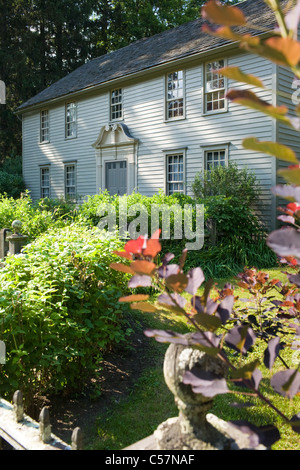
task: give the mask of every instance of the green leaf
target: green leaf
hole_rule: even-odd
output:
[[[260,362],[257,358],[253,362],[249,363],[242,367],[238,369],[236,369],[231,372],[231,377],[234,379],[242,379],[251,380],[254,370],[259,366]]]
[[[278,170],[278,175],[282,177],[289,183],[295,185],[300,185],[300,168],[289,168],[287,169],[282,169]]]
[[[246,74],[241,71],[239,67],[236,67],[232,66],[230,67],[225,67],[219,70],[220,73],[228,78],[232,79],[236,81],[246,83],[253,86],[261,88],[265,88],[264,85],[261,80],[257,77],[251,74]]]
[[[294,151],[290,148],[282,144],[267,141],[259,142],[256,138],[252,138],[248,138],[243,140],[243,145],[245,149],[262,152],[269,155],[273,156],[279,159],[294,163],[298,163],[297,157]]]
[[[220,318],[216,317],[216,316],[204,313],[198,313],[200,314],[196,314],[193,318],[197,321],[196,322],[207,330],[210,331],[214,331],[221,327],[222,325]]]
[[[149,299],[149,295],[139,294],[133,294],[128,296],[119,298],[119,302],[133,302],[144,301]]]
[[[288,108],[284,106],[277,107],[270,104],[260,99],[256,94],[251,91],[247,90],[230,90],[227,94],[227,98],[233,102],[239,103],[244,106],[261,112],[271,117],[281,121],[290,127],[294,127],[292,123],[288,117],[287,118]]]
[[[157,310],[155,306],[149,303],[143,302],[135,302],[137,303],[132,303],[130,306],[131,309],[136,310],[140,310],[144,312],[154,313],[158,311]]]

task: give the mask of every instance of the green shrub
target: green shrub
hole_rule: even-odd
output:
[[[237,272],[247,265],[254,265],[260,268],[276,266],[276,256],[267,246],[265,242],[266,234],[266,229],[250,207],[241,198],[234,196],[227,197],[223,195],[211,196],[195,199],[189,196],[181,194],[175,194],[168,196],[160,192],[151,197],[143,196],[137,193],[120,198],[116,196],[110,196],[106,191],[98,195],[89,197],[79,209],[79,214],[89,225],[97,225],[101,219],[99,209],[102,204],[111,204],[116,212],[116,222],[119,226],[119,200],[126,200],[128,208],[136,204],[143,204],[148,213],[148,236],[151,237],[151,208],[152,204],[172,206],[178,204],[183,208],[185,204],[192,205],[194,212],[196,204],[204,204],[204,222],[206,229],[208,219],[215,219],[217,234],[217,246],[211,246],[209,238],[205,238],[204,247],[199,251],[190,251],[186,262],[189,267],[197,266],[201,260],[202,267],[207,273],[216,277],[223,277]],[[174,253],[176,257],[180,256],[187,241],[184,237],[180,240],[174,239],[174,218],[171,212],[170,223],[170,230],[171,238],[164,241],[162,255],[168,252]],[[132,222],[136,216],[128,217],[128,224]],[[192,218],[195,222],[195,211]],[[184,236],[184,226],[182,232]]]
[[[50,228],[58,227],[63,227],[70,224],[74,220],[76,212],[72,206],[64,204],[62,201],[50,200],[43,199],[35,203],[33,203],[29,194],[26,190],[20,198],[16,199],[7,195],[0,195],[0,228],[11,228],[11,224],[15,219],[19,219],[22,223],[22,233],[28,237],[28,241],[32,241],[41,234],[45,232]]]
[[[192,186],[192,190],[195,198],[205,198],[209,196],[213,196],[222,195],[226,197],[234,197],[242,199],[244,204],[250,206],[258,201],[260,193],[260,189],[257,182],[255,174],[246,168],[239,169],[235,162],[229,162],[228,166],[225,167],[221,166],[216,167],[210,170],[206,170],[202,173],[197,173]]]
[[[0,194],[5,194],[11,197],[16,198],[20,197],[20,195],[25,189],[25,185],[22,174],[22,157],[17,155],[10,155],[12,156],[6,157],[0,168]]]
[[[119,305],[118,300],[126,286],[126,279],[119,273],[112,273],[108,265],[117,258],[111,252],[120,249],[121,244],[115,235],[101,232],[97,229],[90,230],[78,225],[73,225],[62,229],[51,229],[26,247],[24,254],[17,256],[8,256],[0,274],[0,294],[1,298],[0,319],[1,339],[5,341],[7,352],[7,362],[5,366],[0,366],[0,395],[10,394],[17,389],[21,389],[27,398],[33,393],[52,392],[80,389],[86,382],[87,376],[96,370],[103,353],[110,345],[123,341],[129,332],[124,317],[126,306]]]

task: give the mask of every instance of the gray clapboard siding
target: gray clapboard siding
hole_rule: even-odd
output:
[[[165,73],[153,75],[128,84],[123,88],[124,104],[124,121],[133,137],[138,139],[137,190],[146,195],[150,195],[165,187],[165,156],[162,150],[186,149],[186,191],[190,194],[195,173],[203,170],[204,166],[202,146],[230,143],[229,158],[240,166],[246,166],[250,169],[254,169],[264,188],[263,201],[269,201],[268,192],[273,183],[273,160],[264,155],[246,151],[241,144],[243,138],[252,135],[265,140],[273,139],[273,122],[258,112],[249,110],[233,103],[229,103],[227,112],[210,115],[203,114],[203,64],[199,61],[185,70],[185,94],[186,112],[185,119],[165,121]],[[96,164],[95,149],[91,146],[96,140],[102,127],[109,123],[109,87],[107,89],[89,96],[83,95],[77,99],[77,139],[65,139],[65,108],[63,102],[49,108],[50,124],[50,143],[39,144],[40,115],[38,111],[23,116],[23,142],[24,176],[26,184],[35,200],[39,198],[39,165],[51,164],[51,197],[57,197],[64,194],[64,162],[77,161],[77,191],[79,195],[94,194],[98,192],[96,185]],[[272,66],[263,59],[242,52],[228,58],[228,65],[240,66],[245,73],[252,73],[260,77],[272,91]],[[272,102],[272,92],[254,89],[261,98]],[[228,87],[245,88],[244,84],[234,83],[229,80]],[[270,219],[270,209],[266,213]]]

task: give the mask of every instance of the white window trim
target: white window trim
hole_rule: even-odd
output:
[[[77,103],[78,102],[72,101],[65,103],[65,140],[69,140],[77,138]],[[75,109],[75,120],[73,121],[71,121],[75,123],[75,135],[70,136],[66,135],[68,134],[67,129],[68,124],[67,119],[67,111],[68,105],[74,105]]]
[[[203,83],[202,90],[202,114],[205,115],[211,115],[224,113],[228,112],[228,101],[225,97],[225,106],[223,109],[208,111],[206,109],[206,94],[207,96],[206,89],[206,65],[210,63],[215,62],[222,60],[224,61],[224,67],[227,67],[227,58],[219,57],[218,58],[209,60],[204,63],[203,62],[202,69]],[[228,87],[228,81],[227,77],[224,76],[224,84],[225,96],[226,96],[227,91]],[[219,91],[219,88],[218,90],[215,91]]]
[[[41,165],[39,166],[40,180],[40,198],[44,198],[47,197],[51,198],[51,168],[49,164],[47,165]],[[46,168],[49,172],[49,186],[42,186],[42,171],[45,170]],[[49,196],[43,196],[43,189],[46,189],[44,188],[49,188]]]
[[[222,144],[208,145],[201,146],[203,154],[202,158],[203,164],[203,170],[207,170],[206,153],[212,151],[219,151],[224,150],[225,152],[225,164],[226,168],[228,166],[229,158],[229,152],[230,142],[227,142]]]
[[[163,150],[164,158],[164,191],[167,196],[169,194],[168,189],[168,157],[174,155],[183,155],[183,190],[182,194],[186,194],[186,155],[187,149],[186,147],[184,148],[179,148],[167,150]]]
[[[179,70],[173,70],[167,73],[166,74],[164,78],[164,122],[172,122],[186,119],[186,75],[185,70],[181,69],[177,69]],[[168,75],[175,72],[182,72],[183,74],[183,95],[182,100],[183,98],[183,114],[182,116],[172,117],[168,118],[168,101],[169,103],[168,96]]]
[[[110,108],[110,115],[109,117],[111,122],[116,122],[123,121],[124,119],[124,88],[115,88],[110,91],[109,100],[111,101],[109,102]],[[115,118],[112,117],[112,109],[114,105],[112,103],[112,93],[117,90],[121,90],[121,103],[120,101],[121,107],[121,117]]]
[[[49,110],[47,109],[42,109],[40,112],[40,142],[41,144],[45,144],[50,142],[50,117]],[[47,113],[47,127],[44,127],[43,129],[42,122],[42,117],[45,112]],[[44,128],[45,129],[47,129],[47,134],[48,138],[44,140],[43,140],[42,136]]]
[[[74,167],[75,185],[75,189],[74,196],[73,196],[70,198],[75,200],[77,197],[77,163],[78,162],[74,161],[66,162],[64,162],[64,192],[65,198],[70,197],[67,193],[67,167],[70,166]]]

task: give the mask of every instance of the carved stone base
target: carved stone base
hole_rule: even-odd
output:
[[[181,432],[180,417],[171,418],[160,424],[154,434],[155,439],[159,450],[230,450],[234,448],[234,441],[227,437],[217,430],[212,428],[208,431],[207,426],[203,432],[201,437],[199,434],[189,433],[184,434]]]

